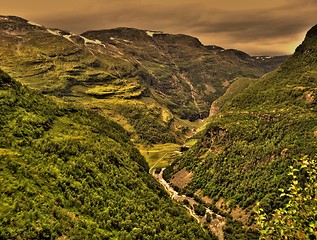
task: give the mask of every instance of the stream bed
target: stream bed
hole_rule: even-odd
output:
[[[226,221],[225,217],[219,215],[214,213],[212,210],[206,207],[206,213],[203,217],[196,214],[194,210],[194,205],[199,205],[199,204],[194,198],[186,196],[187,195],[180,195],[163,177],[163,171],[166,169],[165,168],[161,169],[160,173],[156,173],[154,168],[151,171],[151,173],[154,178],[160,183],[169,194],[172,199],[176,201],[185,208],[186,208],[190,215],[196,219],[198,223],[204,224],[208,224],[208,226],[211,232],[215,234],[219,239],[220,240],[224,240],[224,236],[223,229],[226,223]],[[206,214],[209,213],[212,218],[210,223],[207,223],[206,218]],[[187,200],[189,204],[186,205],[183,200]]]

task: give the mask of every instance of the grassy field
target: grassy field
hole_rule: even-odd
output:
[[[188,147],[192,147],[193,145],[197,143],[198,139],[191,139],[187,141],[186,141],[184,145]]]
[[[139,149],[141,153],[145,158],[149,165],[151,169],[154,168],[163,168],[169,165],[175,155],[181,154],[177,151],[179,151],[181,146],[178,144],[168,143],[164,143],[166,144],[155,144],[149,147],[147,146],[139,145],[137,146]]]
[[[180,151],[182,144],[172,143],[164,143],[162,144],[161,143],[157,144],[147,145],[137,144],[137,147],[141,153],[145,158],[151,169],[158,168],[163,168],[168,166],[175,158],[177,156],[182,154]],[[192,122],[185,120],[178,119],[182,125],[186,126],[190,129],[192,129],[192,132],[187,134],[188,140],[184,141],[184,145],[190,148],[199,140],[195,138],[189,138],[197,132],[202,131],[207,126],[207,121],[203,120],[199,120]]]

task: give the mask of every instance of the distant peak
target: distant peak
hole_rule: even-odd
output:
[[[32,22],[20,17],[14,16],[5,16],[1,15],[0,18],[1,29],[6,29],[11,31],[18,30],[28,30],[26,31],[37,29],[45,29],[45,27],[37,23]]]
[[[307,31],[306,38],[317,37],[317,25],[313,26],[308,32]]]
[[[310,29],[307,33],[303,42],[297,47],[295,51],[294,56],[305,54],[311,55],[313,50],[315,53],[317,50],[316,46],[317,38],[317,25],[316,25]]]
[[[99,39],[104,41],[108,41],[110,39],[124,39],[128,41],[141,41],[139,40],[146,41],[152,41],[150,36],[149,36],[145,30],[142,30],[134,28],[123,27],[120,27],[112,29],[94,30],[85,32],[80,35],[90,38]]]
[[[29,21],[25,19],[20,17],[14,16],[8,16],[0,15],[0,20],[13,21],[17,22],[26,23]]]
[[[106,29],[92,30],[86,31],[89,32],[105,33],[122,34],[130,34],[141,33],[139,32],[146,33],[144,32],[146,31],[135,28],[123,27],[122,27],[116,27],[118,28]]]
[[[157,40],[161,40],[165,42],[174,44],[177,43],[183,43],[189,46],[198,47],[202,47],[203,45],[199,40],[198,38],[191,36],[183,34],[170,34],[163,33],[159,34],[155,34],[153,37]]]
[[[216,51],[222,51],[223,50],[224,52],[225,49],[219,46],[215,45],[206,45],[208,46],[204,46],[209,50]]]
[[[154,34],[165,34],[163,32],[159,31],[157,31],[145,30],[147,34],[151,37],[153,37]]]
[[[226,49],[225,52],[227,53],[231,53],[241,58],[250,58],[250,55],[242,51],[234,49]]]

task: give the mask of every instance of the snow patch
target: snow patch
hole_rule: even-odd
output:
[[[94,39],[96,40],[92,40],[82,36],[79,36],[84,40],[84,44],[86,45],[89,44],[93,44],[103,46],[105,48],[106,48],[105,44],[103,44],[100,40]]]
[[[262,61],[267,59],[271,59],[273,57],[267,56],[259,56],[255,57],[255,59],[259,60],[263,60]]]
[[[44,27],[42,25],[32,22],[28,21],[28,24],[31,25],[39,27]]]
[[[100,40],[95,40],[95,43],[104,47],[105,49],[106,47],[105,43],[104,45]]]
[[[104,45],[100,40],[92,40],[87,38],[80,35],[75,34],[71,33],[63,35],[61,31],[59,30],[47,29],[48,32],[54,35],[62,37],[73,43],[75,43],[71,38],[75,36],[78,36],[84,40],[84,45],[91,44],[99,45],[104,47],[105,49],[106,47],[105,43]]]
[[[57,30],[47,29],[48,32],[54,35],[58,36],[62,36],[62,35],[59,30]]]
[[[71,33],[67,35],[63,35],[60,30],[56,30],[48,29],[46,30],[53,35],[59,36],[64,38],[69,41],[73,43],[75,43],[71,38],[72,36],[76,36],[76,35]]]
[[[154,37],[152,36],[156,33],[151,31],[146,31],[147,35],[151,37]]]
[[[174,151],[174,153],[181,154],[183,154],[183,152],[179,151]]]
[[[84,41],[84,43],[85,45],[90,43],[93,44],[95,43],[95,41],[82,36],[80,36]]]
[[[75,35],[71,34],[69,35],[63,35],[63,37],[69,41],[74,42],[72,43],[76,43],[70,38]]]
[[[163,32],[157,31],[146,31],[146,34],[151,37],[153,37],[154,34],[163,34]]]
[[[131,43],[133,42],[125,39],[111,37],[109,39],[113,41],[122,42],[122,41],[126,43]]]

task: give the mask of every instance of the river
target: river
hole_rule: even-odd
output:
[[[197,221],[197,222],[202,224],[207,223],[206,220],[206,215],[203,217],[199,216],[194,212],[193,208],[194,204],[198,205],[199,203],[193,198],[189,197],[185,195],[180,195],[168,182],[167,183],[163,177],[163,171],[166,169],[165,168],[161,169],[160,173],[155,173],[155,169],[151,170],[150,172],[153,176],[165,189],[169,194],[172,199],[176,201],[185,208],[186,208],[190,215],[194,217]],[[209,213],[212,218],[211,222],[208,225],[209,228],[211,232],[212,232],[217,236],[219,240],[224,240],[224,236],[223,229],[226,223],[225,217],[219,215],[214,213],[211,209],[207,208],[206,209],[206,213]],[[185,199],[189,202],[189,206],[183,203]]]

